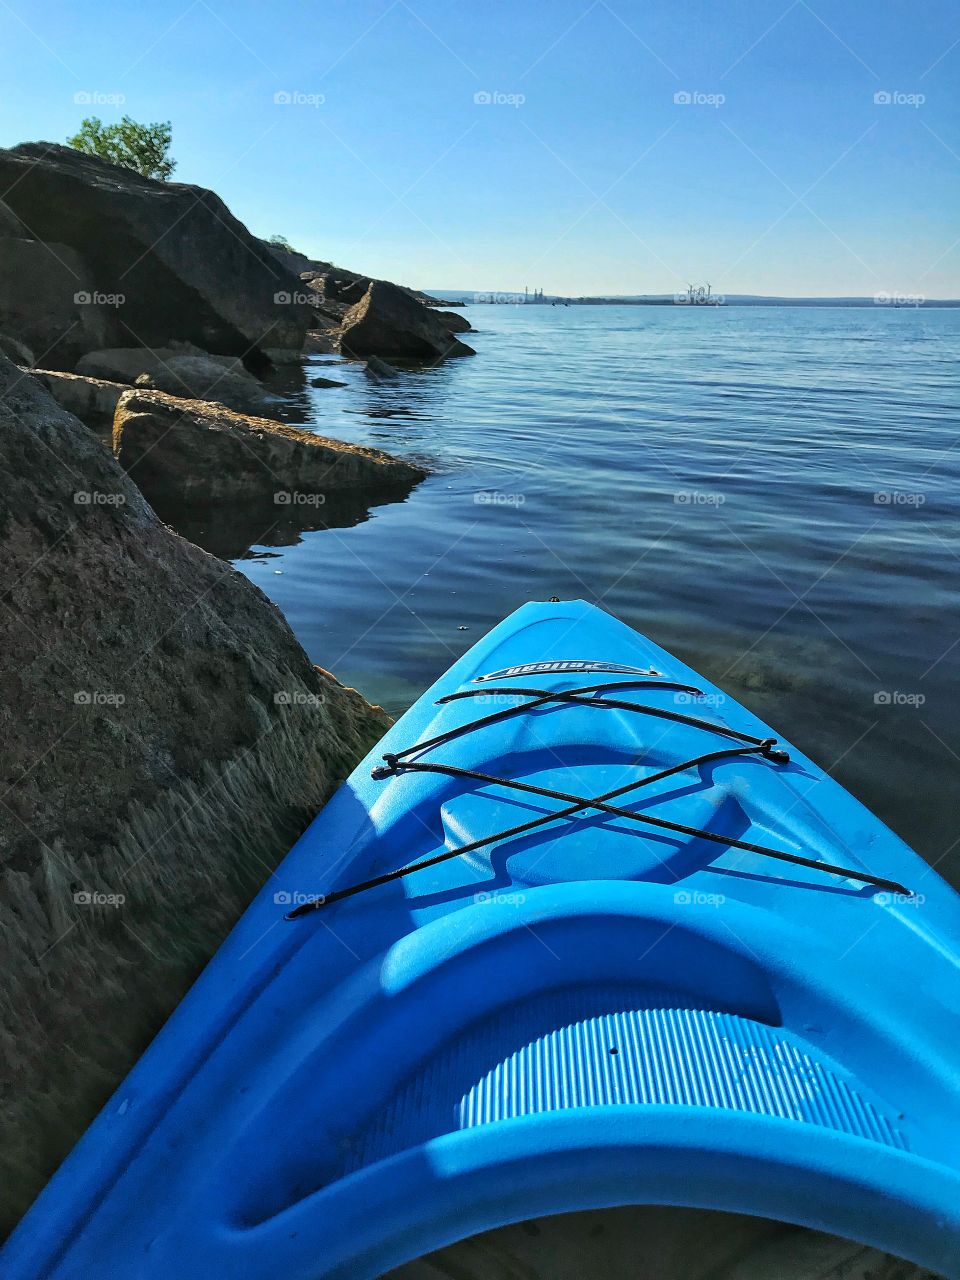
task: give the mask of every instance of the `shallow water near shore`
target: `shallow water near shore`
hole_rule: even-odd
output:
[[[479,356],[374,384],[359,365],[319,356],[307,360],[307,375],[342,378],[345,388],[295,389],[291,373],[276,375],[274,390],[292,393],[284,418],[334,437],[424,459],[434,473],[405,501],[360,510],[301,535],[267,533],[234,563],[279,604],[313,660],[398,714],[487,629],[528,599],[580,597],[597,602],[716,681],[829,770],[955,884],[960,884],[960,735],[957,728],[956,671],[960,645],[960,449],[958,445],[960,310],[477,306],[467,308]]]

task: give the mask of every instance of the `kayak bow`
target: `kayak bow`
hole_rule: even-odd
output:
[[[537,1216],[625,1205],[683,1205],[772,1218],[847,1237],[950,1276],[960,1276],[959,898],[928,866],[815,764],[737,703],[657,646],[589,604],[526,604],[459,659],[389,732],[300,838],[157,1038],[28,1214],[0,1258],[4,1280],[137,1280],[242,1275],[247,1280],[367,1280],[463,1237]]]

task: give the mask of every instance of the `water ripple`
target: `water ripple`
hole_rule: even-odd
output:
[[[272,558],[239,565],[282,606],[312,658],[399,711],[489,626],[527,599],[577,595],[597,601],[704,671],[807,750],[958,883],[960,858],[952,849],[960,800],[957,716],[960,418],[956,376],[960,311],[892,310],[473,307],[478,357],[374,385],[356,364],[338,365],[347,389],[306,389],[297,418],[325,434],[427,459],[436,472],[405,502],[374,508],[365,524],[310,532]]]

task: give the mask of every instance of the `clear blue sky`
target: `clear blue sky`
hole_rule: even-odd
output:
[[[212,186],[255,233],[281,233],[309,253],[420,287],[510,290],[541,286],[549,292],[671,292],[691,281],[712,281],[715,291],[806,295],[893,292],[960,297],[960,8],[956,0],[406,0],[86,0],[0,0],[0,143],[66,138],[85,114],[172,121],[178,180]],[[78,92],[126,101],[75,102]]]

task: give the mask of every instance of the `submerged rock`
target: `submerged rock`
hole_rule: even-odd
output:
[[[394,366],[376,356],[371,356],[366,360],[365,372],[373,381],[394,380],[400,376],[400,371]]]
[[[187,345],[153,350],[138,348],[110,349],[90,352],[77,362],[77,373],[134,384],[188,399],[214,400],[240,412],[263,414],[269,405],[261,383],[247,372],[240,360],[230,357],[209,355]]]
[[[172,498],[205,501],[272,501],[278,506],[321,505],[326,494],[343,490],[372,490],[412,486],[426,476],[424,469],[375,449],[346,444],[268,420],[232,412],[215,403],[180,399],[157,392],[132,390],[121,396],[115,417],[113,443],[116,457],[150,500]]]
[[[344,387],[349,384],[340,380],[331,379],[319,376],[310,379],[310,383],[313,387],[322,388],[335,388]]]
[[[389,723],[384,713],[311,664],[276,607],[240,573],[167,530],[111,455],[33,379],[0,356],[0,472],[6,481],[0,515],[5,570],[0,615],[0,734],[4,745],[0,821],[0,962],[4,976],[0,1005],[0,1176],[6,1191],[0,1229],[11,1227],[164,1021],[251,897],[330,793]]]
[[[206,350],[235,355],[258,354],[276,361],[297,359],[310,311],[298,298],[299,280],[234,216],[218,196],[205,188],[155,180],[65,146],[48,143],[28,143],[0,152],[0,189],[12,213],[29,227],[31,235],[79,253],[91,270],[91,295],[114,301],[87,307],[102,313],[110,333],[77,349],[127,345],[133,339],[151,348],[182,338]],[[89,286],[75,283],[67,271],[71,294]],[[46,364],[43,345],[39,345],[38,358]]]
[[[373,281],[362,299],[346,313],[341,331],[341,348],[344,353],[361,357],[373,355],[437,361],[452,356],[474,355],[474,350],[454,337],[445,322],[437,317],[437,313],[416,300],[404,289],[386,282]]]

